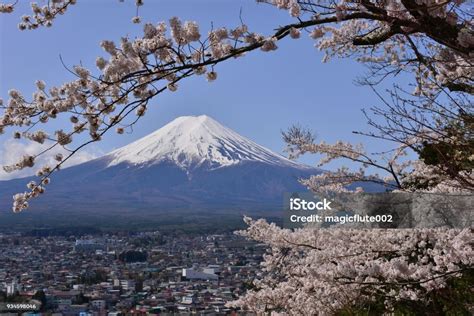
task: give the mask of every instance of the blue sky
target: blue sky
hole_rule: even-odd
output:
[[[242,58],[219,65],[216,69],[219,77],[217,81],[209,84],[203,77],[191,78],[181,83],[177,93],[166,92],[156,98],[143,120],[135,126],[133,134],[118,135],[111,133],[101,142],[86,150],[95,154],[104,153],[129,143],[152,132],[178,116],[207,114],[241,134],[281,154],[284,147],[279,132],[296,123],[313,129],[319,138],[332,143],[338,139],[366,143],[371,150],[378,151],[388,148],[386,144],[352,134],[354,130],[368,130],[361,109],[376,105],[379,101],[369,88],[357,86],[354,82],[357,77],[364,74],[366,68],[352,60],[335,59],[325,64],[321,62],[323,54],[314,47],[314,42],[304,33],[300,40],[285,39],[279,43],[279,50],[269,53],[253,52]],[[134,1],[130,0],[121,3],[117,0],[80,0],[77,5],[56,20],[52,28],[44,28],[33,31],[18,31],[17,25],[21,15],[30,11],[22,0],[15,13],[10,15],[0,15],[0,97],[7,100],[7,91],[15,87],[28,96],[33,92],[35,79],[43,79],[49,86],[58,85],[73,78],[60,63],[60,54],[68,66],[81,63],[95,70],[94,62],[97,56],[106,56],[98,44],[104,39],[118,40],[126,35],[132,38],[141,33],[142,25],[131,24],[131,19],[135,14]],[[239,11],[250,30],[269,35],[278,27],[292,21],[287,12],[250,0],[146,0],[139,14],[145,22],[157,22],[178,16],[185,20],[194,20],[200,24],[202,34],[206,34],[211,25],[233,27],[239,24]],[[1,154],[8,153],[7,140],[11,135],[11,131],[0,137]],[[315,157],[303,157],[301,161],[310,164],[315,164]],[[59,128],[63,123],[55,123]]]

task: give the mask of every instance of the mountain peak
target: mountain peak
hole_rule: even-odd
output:
[[[197,116],[181,116],[151,134],[113,152],[108,155],[110,161],[109,166],[125,163],[136,165],[145,164],[154,164],[162,162],[170,162],[186,170],[205,165],[212,169],[233,165],[247,161],[254,161],[276,165],[282,165],[301,166],[242,136],[206,115]]]
[[[166,125],[171,125],[171,124],[175,125],[182,124],[187,124],[200,125],[205,124],[210,122],[214,122],[218,123],[214,119],[208,116],[203,114],[204,115],[194,115],[184,116],[178,117],[172,121],[168,124]]]

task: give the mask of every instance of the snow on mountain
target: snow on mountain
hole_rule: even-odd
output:
[[[199,116],[185,116],[177,118],[153,133],[126,146],[116,150],[108,155],[110,162],[108,166],[114,166],[124,162],[135,165],[146,164],[157,164],[161,162],[171,162],[183,169],[188,170],[205,164],[212,169],[231,166],[247,161],[261,162],[274,165],[304,168],[304,167],[273,152],[240,135],[204,114]]]
[[[321,172],[321,170],[291,161],[240,135],[209,117],[203,115],[180,117],[151,134],[102,157],[64,169],[54,175],[45,195],[32,201],[28,214],[42,214],[47,213],[67,221],[80,221],[87,216],[99,220],[111,214],[125,218],[141,218],[146,222],[155,218],[159,214],[191,214],[204,217],[220,212],[234,216],[245,213],[265,211],[277,215],[281,209],[284,193],[307,191],[299,180]],[[0,213],[11,210],[11,198],[13,194],[24,191],[29,178],[0,181]]]

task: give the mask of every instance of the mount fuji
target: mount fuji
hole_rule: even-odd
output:
[[[296,163],[273,152],[240,135],[209,117],[205,115],[199,116],[186,116],[180,117],[151,134],[128,145],[112,152],[104,158],[109,159],[109,167],[125,163],[137,166],[148,166],[168,162],[175,165],[184,171],[191,172],[200,167],[210,171],[216,169],[238,165],[243,163],[254,162],[275,166],[285,166],[300,169],[307,169],[307,167]]]
[[[283,196],[285,192],[306,191],[297,179],[320,173],[321,170],[294,162],[242,136],[209,117],[202,115],[180,117],[149,135],[99,158],[62,170],[54,175],[45,195],[32,201],[30,208],[24,212],[48,211],[53,213],[111,215],[126,212],[130,212],[136,215],[145,210],[151,214],[170,211],[201,212],[216,210],[229,212],[274,211],[279,212],[283,204]],[[11,212],[11,195],[16,192],[23,192],[28,179],[16,179],[0,182],[1,210]]]

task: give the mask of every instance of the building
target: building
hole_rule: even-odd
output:
[[[105,310],[106,308],[106,301],[104,300],[94,300],[90,302],[92,303],[91,304],[92,308],[99,310]]]
[[[7,296],[9,296],[13,295],[21,290],[21,286],[18,284],[16,280],[14,280],[10,283],[6,284],[6,290]]]
[[[74,247],[74,251],[79,252],[90,252],[94,253],[98,251],[99,250],[103,251],[106,250],[106,246],[102,243],[101,243],[94,239],[89,239],[83,240],[79,239],[81,240],[76,240]]]
[[[130,290],[135,290],[135,281],[133,280],[121,280],[120,283],[120,285],[122,289],[127,291]]]
[[[188,269],[183,269],[182,273],[182,277],[188,280],[218,280],[218,275],[217,275],[213,273],[207,273],[203,271],[199,271],[193,268],[186,268]]]

